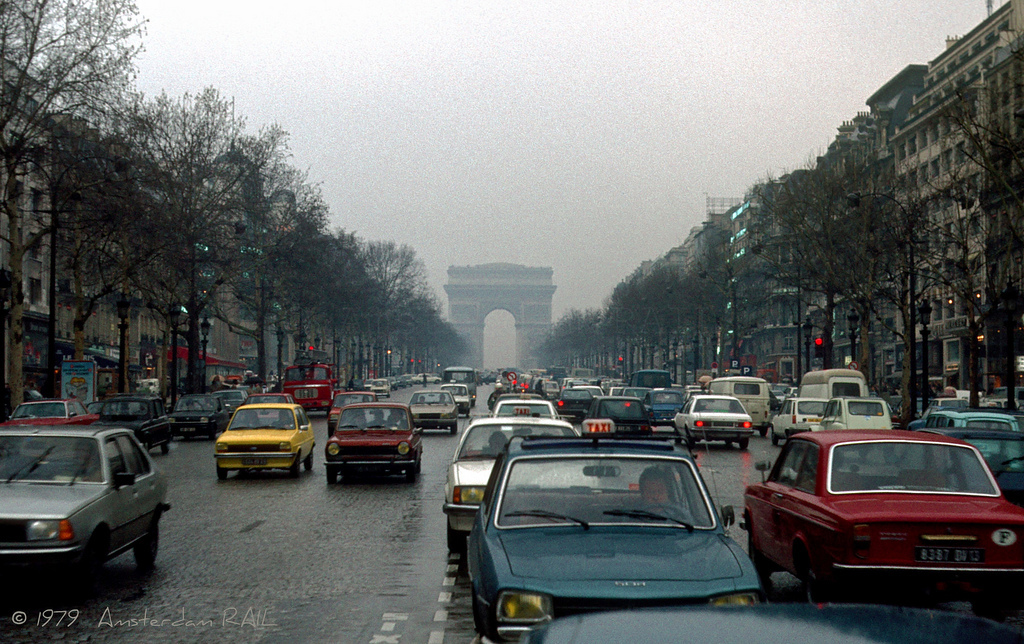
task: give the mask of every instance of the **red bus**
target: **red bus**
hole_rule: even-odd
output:
[[[282,389],[284,393],[290,393],[299,405],[308,411],[326,411],[330,408],[337,382],[333,372],[333,364],[313,363],[296,365],[285,368],[284,379]]]

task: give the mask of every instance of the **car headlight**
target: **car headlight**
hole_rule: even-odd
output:
[[[760,598],[757,593],[751,592],[739,593],[724,595],[712,598],[709,603],[713,606],[753,605],[760,603]]]
[[[290,451],[291,447],[291,446],[290,442],[287,442],[283,441],[279,443],[279,450],[282,451]]]
[[[224,452],[228,450],[228,448],[227,444],[221,442],[217,442],[219,443],[216,443],[216,451],[220,452]]]
[[[550,596],[542,594],[523,591],[502,591],[499,595],[497,603],[497,620],[504,622],[527,623],[536,623],[550,620],[553,615],[552,601]]]
[[[207,417],[201,417],[200,419],[200,423],[205,423],[209,422],[209,418]]]
[[[60,521],[54,520],[34,520],[27,523],[26,536],[27,540],[31,541],[56,539],[60,533]]]
[[[409,453],[411,448],[408,442],[403,441],[398,444],[397,450],[400,455],[405,455]]]
[[[453,502],[463,504],[478,504],[482,502],[485,488],[481,486],[455,486],[453,492]]]
[[[337,456],[341,451],[339,446],[335,443],[329,443],[327,446],[327,453],[332,456]]]

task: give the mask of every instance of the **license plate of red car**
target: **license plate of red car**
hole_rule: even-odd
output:
[[[931,547],[917,546],[915,549],[915,561],[920,562],[955,563],[984,563],[984,549],[980,548]]]

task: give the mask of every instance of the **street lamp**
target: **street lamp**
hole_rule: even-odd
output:
[[[178,327],[181,311],[179,305],[172,305],[168,313],[168,320],[171,326],[172,346],[172,350],[170,370],[171,382],[170,397],[171,407],[172,411],[176,402],[178,378],[177,372],[178,356],[178,346],[177,341]]]
[[[276,390],[279,392],[283,391],[284,372],[283,363],[283,355],[285,339],[285,331],[279,325],[276,332],[277,340],[277,381]]]
[[[693,384],[698,384],[697,375],[700,361],[699,344],[699,335],[694,335],[692,340],[694,365],[693,370],[694,379]]]
[[[205,315],[200,325],[201,336],[202,354],[203,365],[202,363],[202,394],[207,392],[207,355],[208,338],[211,325],[208,316]]]
[[[852,311],[847,317],[847,319],[849,326],[850,350],[851,354],[851,361],[855,363],[857,362],[857,356],[856,349],[857,337],[859,329],[860,318],[856,311]]]
[[[679,343],[678,338],[674,338],[672,343],[673,355],[672,359],[673,371],[673,382],[679,383],[680,379],[679,377],[678,352],[678,347]]]
[[[929,332],[928,327],[932,310],[929,300],[925,298],[918,308],[922,328],[921,331],[922,340],[921,359],[922,370],[921,381],[921,405],[922,411],[927,408],[930,391],[929,380],[929,361],[928,340]]]
[[[1006,354],[1005,376],[1007,392],[1007,400],[1006,409],[1011,410],[1017,410],[1016,382],[1016,362],[1014,336],[1016,328],[1020,302],[1020,293],[1012,283],[1008,282],[1000,297],[1005,310]]]
[[[124,294],[116,303],[117,313],[119,320],[119,350],[120,354],[118,374],[118,393],[126,393],[128,357],[128,341],[127,337],[128,327],[128,318],[130,310],[130,302]]]
[[[804,373],[811,371],[811,357],[810,352],[811,338],[811,334],[813,330],[813,326],[809,317],[808,316],[802,326],[804,334],[805,369]]]
[[[6,421],[8,417],[8,407],[10,399],[6,382],[6,373],[7,369],[6,356],[7,339],[6,328],[8,310],[7,305],[12,285],[12,272],[6,269],[0,269],[0,422]]]

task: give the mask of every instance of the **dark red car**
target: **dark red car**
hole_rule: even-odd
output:
[[[406,404],[373,402],[348,405],[341,409],[338,424],[333,435],[329,438],[325,448],[325,467],[328,484],[357,473],[394,474],[403,474],[409,482],[415,481],[421,467],[422,449],[421,431],[414,427],[411,411]]]
[[[333,433],[340,417],[341,409],[350,404],[366,402],[373,402],[377,400],[376,394],[368,391],[349,391],[345,392],[336,392],[331,405],[328,411],[327,421],[328,433],[328,438]]]
[[[745,494],[745,519],[749,537],[749,552],[766,586],[773,571],[785,570],[803,580],[809,601],[817,602],[854,595],[897,602],[969,600],[977,613],[994,617],[1024,606],[1024,596],[1019,591],[1024,581],[1024,509],[1007,502],[978,449],[965,442],[944,436],[897,430],[836,431],[798,433],[786,444],[764,483],[747,486]],[[767,472],[769,463],[759,463],[757,468]]]
[[[89,413],[83,404],[77,399],[46,399],[34,401],[23,402],[14,409],[8,421],[0,424],[0,426],[15,425],[87,425],[96,422],[99,418],[99,413]]]

